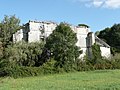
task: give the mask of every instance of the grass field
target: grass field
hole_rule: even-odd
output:
[[[120,90],[120,70],[99,70],[101,71],[96,71],[80,72],[69,73],[59,74],[49,75],[43,76],[31,77],[21,78],[15,79],[7,77],[8,78],[0,78],[0,90]]]

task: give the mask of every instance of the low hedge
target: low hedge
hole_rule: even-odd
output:
[[[56,61],[52,60],[49,60],[49,61],[45,63],[40,67],[35,67],[19,66],[9,66],[9,65],[5,67],[0,67],[0,75],[1,77],[6,76],[14,77],[15,78],[22,77],[35,76],[49,74],[57,73],[61,73],[66,72],[64,68],[58,67],[55,66]],[[120,60],[118,59],[110,60],[102,59],[104,60],[99,60],[99,61],[93,64],[93,63],[90,62],[92,61],[81,61],[77,62],[73,68],[71,68],[75,70],[73,71],[84,71],[95,70],[110,69],[120,69]]]
[[[43,71],[41,67],[21,67],[17,66],[15,67],[9,67],[8,69],[8,67],[1,69],[1,73],[2,73],[0,76],[8,76],[16,78],[21,77],[34,76],[40,75],[43,74]]]
[[[48,74],[52,74],[57,72],[57,71],[54,66],[55,61],[53,60],[51,60],[45,63],[40,67],[34,67],[20,66],[9,66],[1,68],[0,69],[0,75],[1,77],[6,76],[14,77],[15,78],[22,77],[35,76]]]

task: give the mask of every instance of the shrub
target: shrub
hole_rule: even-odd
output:
[[[89,62],[88,61],[86,57],[86,56],[82,59],[84,60],[78,59],[75,61],[75,70],[78,71],[86,71],[93,70],[93,67],[91,63]]]
[[[42,42],[28,43],[27,43],[23,41],[18,43],[17,43],[12,46],[7,46],[9,47],[5,49],[5,51],[4,55],[5,59],[9,61],[10,63],[19,65],[20,66],[31,66],[29,67],[34,66],[40,66],[39,63],[39,56],[42,52],[43,46],[44,48],[44,43]]]
[[[120,59],[115,59],[111,61],[112,67],[112,69],[120,69]]]
[[[91,60],[92,62],[90,63],[95,64],[98,62],[102,59],[101,53],[100,46],[95,43],[96,44],[92,45],[92,56]]]
[[[16,67],[11,67],[7,68],[9,67],[3,68],[1,68],[1,72],[2,74],[0,76],[8,76],[16,78],[21,77],[34,76],[35,76],[43,74],[43,71],[41,67],[26,67],[14,66]]]
[[[48,61],[42,65],[43,73],[46,74],[51,74],[56,72],[55,69],[55,65],[56,61],[52,59]]]
[[[51,59],[45,63],[40,67],[35,67],[21,66],[13,64],[11,65],[10,63],[10,66],[8,62],[7,64],[9,65],[5,67],[0,67],[0,76],[8,76],[16,78],[21,77],[35,76],[48,74],[59,73],[64,72],[64,69],[62,68],[56,68],[55,65],[56,61],[52,59]]]

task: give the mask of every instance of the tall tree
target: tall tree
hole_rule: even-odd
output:
[[[71,29],[68,24],[62,23],[59,24],[61,25],[58,25],[51,35],[46,39],[46,43],[45,47],[52,53],[51,58],[53,58],[57,61],[56,63],[56,67],[58,67],[63,68],[67,70],[71,68],[72,68],[72,66],[75,60],[79,57],[80,53],[80,51],[79,53],[80,48],[76,46],[77,38],[75,33]]]
[[[105,28],[104,30],[100,31],[98,35],[97,36],[102,39],[106,42],[109,43],[110,36],[110,32],[111,28]]]
[[[17,19],[15,15],[11,16],[4,15],[6,16],[4,18],[2,22],[1,20],[0,27],[0,37],[4,47],[5,47],[10,44],[10,43],[12,40],[12,36],[16,31],[20,29],[20,20],[18,18]]]
[[[102,39],[106,42],[118,52],[120,52],[120,24],[114,24],[111,28],[107,28],[101,31],[100,32],[98,36],[98,37]]]

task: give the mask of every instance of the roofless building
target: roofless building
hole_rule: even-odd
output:
[[[49,36],[57,26],[58,24],[54,22],[48,21],[30,21],[24,25],[24,29],[21,29],[14,34],[13,35],[13,42],[18,42],[23,40],[29,42],[27,43],[31,42],[35,42],[43,40],[45,40],[45,38]],[[90,52],[91,54],[91,46],[95,43],[100,45],[101,55],[104,57],[108,57],[106,58],[110,57],[111,53],[110,50],[110,46],[106,43],[96,36],[95,35],[95,34],[91,32],[89,26],[88,26],[84,24],[79,24],[78,26],[74,26],[70,25],[71,29],[76,33],[78,41],[77,41],[76,45],[80,47],[83,52],[80,56],[80,58],[83,58],[86,54],[87,52],[89,56],[90,54],[91,56]]]

